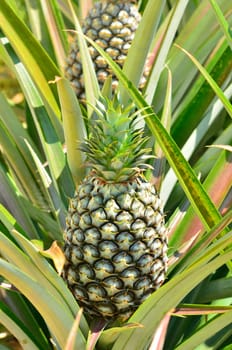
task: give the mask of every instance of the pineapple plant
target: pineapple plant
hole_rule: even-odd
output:
[[[231,75],[232,68],[231,49],[231,6],[229,0],[172,0],[139,0],[140,19],[121,71],[120,63],[100,46],[81,35],[81,30],[75,17],[84,18],[82,11],[85,5],[96,7],[96,1],[85,0],[33,1],[0,0],[0,48],[1,80],[8,71],[14,84],[0,84],[4,89],[0,93],[0,348],[4,349],[127,350],[177,350],[214,348],[228,350],[232,343],[231,316],[232,247],[231,240],[231,146],[232,142]],[[86,103],[74,93],[72,86],[64,77],[72,34],[69,29],[77,29],[78,44],[81,54]],[[111,93],[111,81],[108,77],[102,87],[95,74],[93,48],[106,61],[113,79],[119,80],[118,92]],[[118,211],[120,206],[128,205],[128,201],[116,203],[115,195],[127,189],[126,198],[152,193],[153,204],[145,203],[146,210],[136,207]],[[158,271],[160,279],[149,270],[149,258],[140,266],[142,249],[146,247],[148,256],[152,256],[157,242],[162,246]],[[122,224],[127,225],[126,236],[139,242],[138,250],[133,251],[133,243],[123,241],[124,235],[103,236],[105,221],[122,229]],[[140,270],[141,275],[130,281],[134,288],[123,290],[126,279],[122,269],[129,260],[133,272]],[[145,85],[141,92],[140,83],[147,57],[152,57],[151,68]],[[147,228],[136,231],[130,221],[133,215],[146,222]],[[87,229],[90,217],[98,225],[103,220],[100,232]],[[105,268],[114,266],[115,278],[105,276]],[[93,204],[96,208],[108,194],[114,194],[97,210],[92,210]],[[150,230],[154,207],[156,220],[161,222]],[[128,255],[124,254],[119,264],[116,256],[127,249]],[[149,240],[137,236],[149,230]],[[81,189],[86,191],[87,200],[80,199]],[[100,254],[100,270],[93,253]],[[136,290],[142,276],[144,285],[141,290]],[[119,141],[124,143],[114,160]],[[98,191],[94,202],[91,188]],[[101,292],[105,297],[106,304],[102,307]],[[120,288],[112,298],[115,286]],[[63,248],[67,258],[64,266]],[[159,238],[155,245],[153,234]],[[89,284],[88,277],[96,277]],[[157,190],[163,204],[162,210]],[[167,235],[169,248],[166,253]],[[113,127],[121,132],[112,132]]]
[[[77,300],[90,315],[111,319],[116,318],[127,319],[139,305],[144,300],[164,282],[167,263],[167,238],[161,202],[154,186],[147,182],[143,174],[146,162],[149,157],[149,149],[145,148],[147,139],[143,135],[142,129],[137,127],[138,119],[137,113],[130,115],[134,107],[130,105],[126,108],[121,107],[121,103],[116,97],[113,101],[102,99],[96,105],[97,119],[93,118],[89,126],[89,138],[80,146],[87,158],[86,163],[90,171],[78,188],[76,193],[70,204],[66,222],[65,245],[64,250],[67,261],[64,270],[64,277]]]
[[[95,2],[84,20],[82,26],[83,33],[94,41],[107,52],[116,63],[122,68],[125,61],[130,47],[141,18],[137,4],[133,1],[128,1],[124,0],[118,1],[112,0],[108,1],[104,0]],[[82,64],[78,41],[77,38],[72,44],[68,55],[66,67],[66,76],[71,81],[77,96],[79,98],[83,99],[85,95],[84,90],[84,82]],[[98,52],[95,48],[89,45],[89,50],[94,66],[96,74],[101,89],[108,76],[113,74],[112,86],[114,90],[118,85],[118,81],[107,62]],[[147,67],[140,82],[140,89],[145,85],[146,78],[148,67]]]

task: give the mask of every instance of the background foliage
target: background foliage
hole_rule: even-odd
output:
[[[147,0],[138,2],[143,16],[123,71],[103,53],[120,81],[125,100],[130,96],[138,108],[145,107],[146,130],[156,157],[154,173],[146,175],[159,189],[165,208],[167,225],[169,229],[169,269],[166,283],[147,300],[124,325],[116,325],[94,335],[88,330],[101,326],[89,324],[56,270],[63,263],[60,249],[68,202],[84,173],[82,155],[75,145],[85,137],[86,131],[82,115],[90,115],[91,109],[79,105],[68,81],[56,77],[62,77],[69,44],[75,34],[68,30],[80,27],[77,18],[83,18],[92,1],[34,0],[1,0],[0,11],[0,250],[0,315],[1,329],[0,348],[5,349],[92,349],[98,337],[97,349],[185,349],[230,349],[232,342],[231,316],[232,286],[232,237],[231,233],[232,173],[231,145],[232,141],[231,106],[232,39],[231,35],[232,9],[229,0],[175,0],[171,1]],[[80,34],[86,70],[94,74],[84,75],[88,101],[93,102],[98,94],[98,88],[91,63]],[[147,57],[151,66],[149,78],[141,95],[136,88]]]

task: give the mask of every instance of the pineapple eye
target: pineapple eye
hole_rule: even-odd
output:
[[[91,213],[92,220],[92,224],[97,227],[101,226],[105,221],[106,223],[106,217],[107,217],[105,212],[103,208],[99,207],[101,208],[99,208],[95,210]]]
[[[78,213],[74,213],[71,218],[71,228],[74,228],[78,226],[79,222],[79,217]]]
[[[72,243],[78,245],[85,240],[85,237],[83,231],[79,229],[76,229],[73,233],[72,239]]]
[[[100,22],[99,18],[94,18],[91,22],[90,20],[88,24],[97,30],[101,29],[102,25],[101,20]]]
[[[72,234],[73,234],[71,229],[67,229],[64,234],[64,239],[70,242],[72,241]],[[67,224],[67,219],[66,221],[66,225],[69,226],[69,224]]]
[[[85,242],[88,243],[92,243],[96,242],[101,239],[101,235],[97,228],[90,228],[85,231]]]
[[[151,265],[153,261],[153,256],[149,254],[146,254],[142,255],[140,259],[137,262],[137,266],[143,269],[143,272],[148,273],[146,272],[150,272]]]
[[[96,307],[99,312],[105,316],[111,317],[115,314],[117,310],[113,303],[105,301],[103,302],[101,302],[97,303]]]
[[[129,245],[135,240],[134,236],[129,232],[125,232],[127,231],[119,233],[116,237],[116,241],[124,247],[124,251],[125,250],[129,249]]]
[[[113,293],[118,290],[123,288],[123,284],[122,280],[115,276],[111,276],[113,277],[108,277],[103,280],[103,284],[105,288],[110,289],[112,293]]]
[[[132,280],[132,281],[137,279],[140,275],[140,273],[138,269],[134,267],[131,267],[124,269],[121,273],[120,275],[124,278],[129,279],[127,280]]]
[[[77,282],[79,278],[78,277],[77,271],[73,268],[70,266],[69,266],[66,272],[66,273],[65,277],[67,278],[67,282],[71,285],[75,285]]]
[[[162,271],[163,273],[165,272],[165,268],[164,263],[161,259],[156,259],[154,263],[152,264],[150,272],[151,272],[152,276],[152,280],[155,281],[156,281]]]
[[[105,274],[108,273],[113,273],[114,269],[114,267],[112,263],[109,260],[105,259],[100,259],[94,263],[94,267],[98,276],[101,275],[105,277]]]
[[[144,236],[143,234],[144,239],[148,241],[150,240],[156,236],[157,236],[156,230],[152,227],[147,228],[144,232]]]
[[[106,68],[107,66],[107,64],[105,60],[102,56],[97,56],[95,60],[96,60],[96,64],[101,68]]]
[[[97,283],[92,282],[87,285],[87,290],[89,297],[90,300],[95,301],[99,301],[103,300],[106,296],[106,292],[103,287],[102,287]]]
[[[105,206],[104,207],[107,214],[108,218],[110,218],[114,220],[116,216],[120,210],[120,208],[114,199],[109,199],[105,204]]]
[[[78,268],[79,275],[81,282],[91,279],[91,280],[94,279],[95,275],[94,271],[93,270],[90,266],[89,264],[83,263],[79,265]]]
[[[73,290],[73,293],[76,299],[81,301],[82,300],[86,300],[84,299],[88,298],[88,296],[85,289],[80,286],[79,287],[79,283],[77,287],[76,285]]]
[[[134,299],[134,293],[130,291],[131,292],[125,291],[123,291],[118,293],[112,297],[112,301],[113,301],[117,304],[121,304],[117,306],[121,309],[126,307],[130,305],[131,301],[132,303]]]
[[[163,245],[161,240],[157,238],[153,240],[149,246],[150,250],[154,253],[154,258],[156,258],[162,254],[163,250]]]
[[[86,184],[88,185],[84,184],[86,185],[81,185],[79,188],[79,199],[83,199],[82,198],[89,195],[93,189],[94,186],[91,184]]]
[[[102,22],[101,27],[103,23],[103,25],[108,27],[112,21],[112,17],[108,14],[106,13],[102,15],[101,18]]]
[[[110,26],[111,27],[109,27],[111,31],[112,31],[114,35],[116,34],[120,34],[122,29],[123,29],[123,23],[119,21],[113,21]]]
[[[118,251],[118,245],[115,243],[109,240],[110,241],[104,241],[99,244],[99,248],[101,252],[102,257],[104,254],[105,256],[103,257],[109,257],[114,253]]]
[[[134,284],[134,288],[137,290],[142,290],[142,291],[146,290],[146,289],[151,287],[152,282],[151,279],[146,276],[147,277],[143,277],[137,280]]]
[[[83,252],[86,259],[88,258],[92,258],[92,257],[96,258],[99,257],[99,253],[97,249],[94,245],[90,244],[85,244],[82,249],[83,249]]]
[[[123,39],[122,39],[118,37],[113,37],[110,41],[110,46],[117,48],[121,47],[122,46],[124,42]]]
[[[107,223],[103,225],[102,224],[101,229],[102,233],[106,235],[115,234],[118,232],[118,228],[115,224],[111,223]]]
[[[84,213],[84,214],[80,216],[79,227],[83,230],[84,230],[90,227],[92,223],[91,217],[88,213]]]
[[[122,211],[117,215],[116,220],[116,222],[119,226],[121,230],[126,230],[130,228],[132,220],[133,220],[133,216],[128,212],[126,211]]]
[[[136,219],[131,226],[131,229],[136,232],[137,231],[143,229],[147,228],[146,227],[146,225],[144,221],[140,219]]]
[[[77,206],[76,204],[76,208],[79,214],[81,214],[87,209],[89,202],[89,198],[87,197],[82,198],[80,201],[79,199]]]
[[[128,28],[123,28],[120,32],[120,36],[124,38],[128,38],[127,37],[129,38],[132,34],[131,30]]]
[[[139,199],[135,198],[132,203],[131,208],[132,210],[139,211],[137,210],[141,211],[144,210],[145,206],[144,205]]]
[[[70,259],[73,264],[76,265],[82,261],[84,257],[84,256],[80,248],[76,246],[75,245],[72,251],[71,258],[72,259]]]
[[[118,19],[124,24],[126,24],[128,20],[129,16],[128,12],[124,10],[121,10],[118,15]]]
[[[112,32],[108,29],[102,28],[104,29],[100,30],[98,34],[100,38],[107,40],[112,37]]]
[[[131,255],[124,251],[122,251],[114,256],[113,259],[114,264],[116,264],[116,266],[115,267],[117,272],[119,272],[123,270],[126,266],[130,265],[133,261],[133,259]]]
[[[138,241],[136,242],[130,246],[130,249],[129,249],[131,253],[137,253],[137,251],[140,255],[141,251],[144,251],[144,253],[146,249],[146,245],[141,241]]]

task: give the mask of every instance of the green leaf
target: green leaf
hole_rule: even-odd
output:
[[[176,2],[172,10],[170,15],[169,20],[166,25],[165,30],[162,34],[161,43],[159,43],[158,51],[155,57],[155,61],[152,67],[152,71],[149,80],[145,93],[146,97],[146,101],[151,104],[153,99],[154,93],[160,77],[160,75],[165,65],[167,55],[171,46],[177,30],[189,0],[181,0]]]
[[[165,171],[166,160],[163,152],[162,149],[159,144],[155,143],[154,152],[155,157],[157,157],[156,161],[155,159],[153,174],[154,175],[153,182],[155,185],[159,193],[163,182]],[[166,129],[166,130],[170,132],[171,120],[171,114],[172,86],[172,77],[171,72],[168,68],[168,79],[167,90],[165,98],[163,110],[161,118],[161,122],[162,124]],[[164,204],[164,198],[161,196],[163,202]]]
[[[104,344],[111,344],[114,342],[115,342],[119,335],[132,329],[142,328],[142,329],[144,328],[142,324],[138,323],[127,323],[124,325],[119,326],[121,327],[114,327],[104,330],[102,333],[98,343],[99,343],[100,346],[104,347]]]
[[[75,350],[75,340],[76,334],[78,330],[80,323],[83,311],[82,309],[79,309],[75,320],[69,334],[66,345],[64,350]]]
[[[188,51],[176,44],[176,48],[177,47],[183,51],[192,61],[197,67],[206,80],[214,91],[223,104],[229,115],[232,119],[232,107],[229,100],[227,99],[225,95],[217,84],[204,67],[191,55]]]
[[[198,295],[197,301],[201,303],[201,302],[208,303],[214,301],[212,300],[217,300],[227,298],[231,298],[231,296],[232,277],[231,277],[226,278],[221,278],[207,282],[207,288],[203,290],[202,291],[199,296]]]
[[[74,319],[70,312],[65,309],[63,304],[39,283],[35,279],[30,277],[16,267],[0,258],[0,267],[2,275],[17,287],[21,293],[25,295],[38,310],[44,319],[58,343],[61,348],[64,348],[68,337],[69,332],[72,326]],[[83,336],[79,330],[75,340],[75,345],[77,349],[85,349],[85,340]]]
[[[53,44],[54,50],[59,67],[63,69],[66,63],[66,54],[68,50],[68,41],[64,23],[58,4],[56,0],[47,0],[43,1],[40,1],[46,23]]]
[[[32,334],[27,330],[23,324],[12,312],[9,308],[7,308],[5,304],[0,301],[0,322],[14,335],[21,345],[25,350],[37,350],[41,349],[40,346],[46,346],[48,350],[50,348],[48,344],[42,339],[40,339],[40,343],[38,343],[38,339],[32,339],[34,338]]]
[[[225,36],[232,51],[232,36],[230,32],[230,29],[229,24],[226,20],[224,16],[222,11],[221,11],[220,7],[215,0],[210,0],[211,5],[214,10],[216,16],[219,23],[220,23],[221,29],[222,29]]]
[[[15,176],[15,178],[19,180],[21,185],[21,191],[28,196],[31,201],[36,204],[43,203],[42,194],[36,183],[36,179],[28,168],[23,156],[18,149],[14,139],[8,132],[6,128],[0,120],[0,130],[1,148],[7,162],[10,166],[12,172]]]
[[[232,311],[231,311],[217,317],[200,329],[193,335],[191,337],[175,348],[177,350],[187,350],[198,349],[197,346],[202,343],[206,341],[211,337],[213,336],[225,327],[229,325],[231,325]]]
[[[232,163],[231,164],[232,155],[222,151],[218,156],[215,161],[214,165],[204,183],[204,187],[210,195],[216,206],[220,207],[227,194],[230,190],[231,185],[231,181]],[[193,208],[190,207],[184,217],[180,225],[177,226],[174,233],[170,239],[170,246],[175,249],[181,244],[189,240],[197,231],[200,236],[204,232],[204,228],[194,212]],[[201,250],[205,249],[202,245]],[[223,181],[220,180],[223,178]]]
[[[48,173],[44,168],[43,165],[29,144],[27,144],[28,147],[31,153],[35,163],[37,169],[45,188],[46,188],[50,203],[50,208],[53,209],[54,216],[58,218],[58,221],[60,225],[61,231],[65,226],[66,208],[60,197],[56,187],[52,181]]]
[[[66,143],[67,151],[67,156],[70,169],[77,185],[81,181],[85,173],[85,170],[83,166],[84,158],[82,154],[79,149],[80,142],[82,142],[86,136],[86,132],[82,114],[81,110],[76,97],[72,88],[70,84],[67,80],[62,78],[58,78],[57,81],[58,92],[60,100],[62,113],[64,131]]]
[[[23,324],[22,329],[26,329],[26,330],[30,337],[32,337],[34,341],[37,345],[43,346],[43,348],[48,348],[50,343],[46,336],[47,329],[44,327],[43,323],[36,312],[34,308],[29,305],[28,300],[23,296],[8,282],[4,283],[4,281],[1,285],[1,289],[0,291],[4,305],[0,309],[6,307],[8,316],[12,318],[11,313],[13,310],[13,316]]]
[[[20,223],[23,228],[29,232],[30,238],[39,238],[39,236],[27,211],[20,200],[15,191],[15,189],[7,176],[6,171],[7,170],[3,168],[1,164],[0,165],[0,202],[4,204],[11,212],[16,217],[18,222]]]
[[[125,62],[123,68],[125,75],[137,86],[139,83],[150,47],[152,41],[158,27],[163,9],[166,1],[160,0],[150,0],[147,5],[138,28],[136,31],[135,37],[133,40]],[[128,95],[125,89],[122,93],[122,98],[124,101],[124,93],[127,99]]]
[[[49,81],[54,79],[55,76],[59,75],[59,71],[51,59],[26,26],[19,18],[9,5],[6,0],[1,0],[0,15],[0,19],[1,27],[19,57],[32,77],[35,77],[35,82],[44,100],[46,101],[57,117],[59,117],[60,113],[55,96],[55,90],[52,92],[51,88],[48,83]]]
[[[93,110],[91,105],[95,105],[97,98],[98,100],[99,94],[99,87],[95,71],[91,57],[88,48],[84,39],[82,31],[81,26],[77,17],[75,14],[74,9],[72,5],[70,0],[69,1],[69,5],[74,20],[75,26],[77,33],[77,37],[82,63],[83,72],[85,89],[86,96],[86,100],[88,101],[87,107],[88,111],[88,115],[90,116]]]
[[[197,3],[199,4],[193,12],[191,17],[184,24],[178,34],[175,41],[179,46],[183,47],[187,50],[200,62],[205,62],[218,44],[222,37],[218,23],[215,19],[215,15],[208,0],[203,0]],[[187,57],[173,45],[168,54],[166,62],[173,74],[173,110],[181,104],[197,74],[197,69]],[[155,107],[156,111],[158,112],[162,109],[164,96],[167,83],[166,73],[162,71],[152,103]],[[226,0],[217,0],[225,16],[229,19],[229,23],[231,23],[231,4]],[[163,28],[161,24],[162,33],[159,31],[155,41],[157,44],[162,38]]]
[[[178,141],[178,145],[182,146],[189,136],[190,132],[195,128],[205,115],[210,103],[215,95],[213,91],[203,76],[200,74],[196,81],[193,83],[191,89],[186,94],[176,110],[173,116],[172,134],[174,139]],[[210,56],[205,66],[212,77],[219,86],[222,86],[227,78],[232,69],[231,50],[227,45],[225,39],[216,46],[213,52]],[[205,127],[205,134],[209,128]],[[188,124],[186,127],[186,120],[188,120]],[[227,98],[229,99],[229,94],[227,94]],[[185,133],[183,133],[183,128],[185,129]]]

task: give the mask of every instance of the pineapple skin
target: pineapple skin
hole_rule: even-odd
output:
[[[110,0],[108,1],[100,1],[94,4],[83,22],[82,27],[83,33],[94,41],[109,54],[112,59],[122,68],[141,18],[137,5],[133,3],[135,1],[116,1]],[[80,53],[77,39],[71,45],[69,54],[67,59],[65,71],[67,79],[71,81],[75,92],[79,99],[84,99],[85,97],[84,80]],[[100,88],[102,88],[105,81],[110,74],[112,77],[112,87],[114,91],[118,85],[118,82],[111,69],[108,65],[103,57],[99,55],[96,49],[90,46],[89,45],[89,50],[94,66]],[[141,77],[140,88],[142,88],[145,84],[149,69],[148,67],[145,67],[144,75]]]
[[[90,316],[108,319],[116,319],[126,320],[146,298],[164,282],[167,265],[167,238],[161,201],[154,186],[148,182],[139,174],[127,182],[115,183],[110,183],[100,179],[93,172],[83,180],[69,206],[66,225],[64,253],[66,258],[66,262],[63,272],[63,276],[77,301]]]

